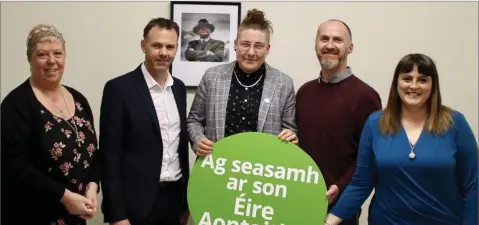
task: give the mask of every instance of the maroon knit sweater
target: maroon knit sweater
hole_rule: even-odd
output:
[[[296,100],[296,111],[298,130],[299,146],[311,156],[321,170],[328,188],[333,184],[338,185],[340,195],[348,184],[354,173],[356,167],[357,153],[360,136],[365,122],[370,114],[375,111],[382,109],[380,96],[374,89],[355,76],[352,75],[337,83],[330,83],[320,82],[316,79],[306,83],[298,90]]]

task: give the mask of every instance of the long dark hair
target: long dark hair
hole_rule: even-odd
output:
[[[416,65],[419,73],[432,78],[432,89],[431,94],[427,102],[428,110],[428,117],[424,128],[429,132],[439,134],[444,132],[451,128],[453,122],[452,117],[452,109],[442,105],[442,101],[437,68],[435,64],[431,58],[423,54],[417,53],[405,55],[399,62],[395,70],[391,86],[387,105],[383,111],[383,113],[379,120],[379,128],[382,134],[388,135],[397,133],[401,125],[401,110],[402,102],[399,96],[398,89],[398,83],[399,75],[403,73],[410,73]]]

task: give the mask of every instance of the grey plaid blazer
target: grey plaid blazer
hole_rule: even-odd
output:
[[[187,127],[190,138],[193,144],[193,149],[196,149],[197,142],[200,138],[205,137],[214,142],[220,140],[224,137],[226,110],[228,98],[232,76],[236,61],[230,63],[217,66],[207,69],[197,89],[187,120]],[[276,135],[280,133],[282,129],[289,129],[296,133],[297,129],[295,121],[295,92],[292,78],[278,70],[266,64],[266,73],[258,118],[258,124],[257,131]]]

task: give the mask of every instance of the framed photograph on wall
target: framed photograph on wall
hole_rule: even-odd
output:
[[[171,4],[171,19],[177,23],[180,28],[179,47],[173,63],[170,68],[172,75],[182,80],[187,87],[197,87],[207,68],[231,62],[236,60],[235,54],[233,46],[236,38],[238,27],[240,23],[241,6],[241,2],[207,2],[173,1]]]

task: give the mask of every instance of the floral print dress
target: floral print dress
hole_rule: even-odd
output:
[[[70,191],[84,195],[86,185],[91,181],[91,165],[96,156],[97,144],[96,134],[89,115],[79,102],[75,101],[75,109],[74,116],[66,121],[63,119],[55,116],[42,105],[41,110],[37,113],[40,113],[44,124],[43,148],[47,151],[45,153],[49,160],[48,174],[51,178],[65,186]],[[51,221],[49,225],[83,225],[87,222],[75,215],[69,215],[65,209],[65,214],[57,216],[55,220]],[[78,132],[78,139],[76,132]]]

